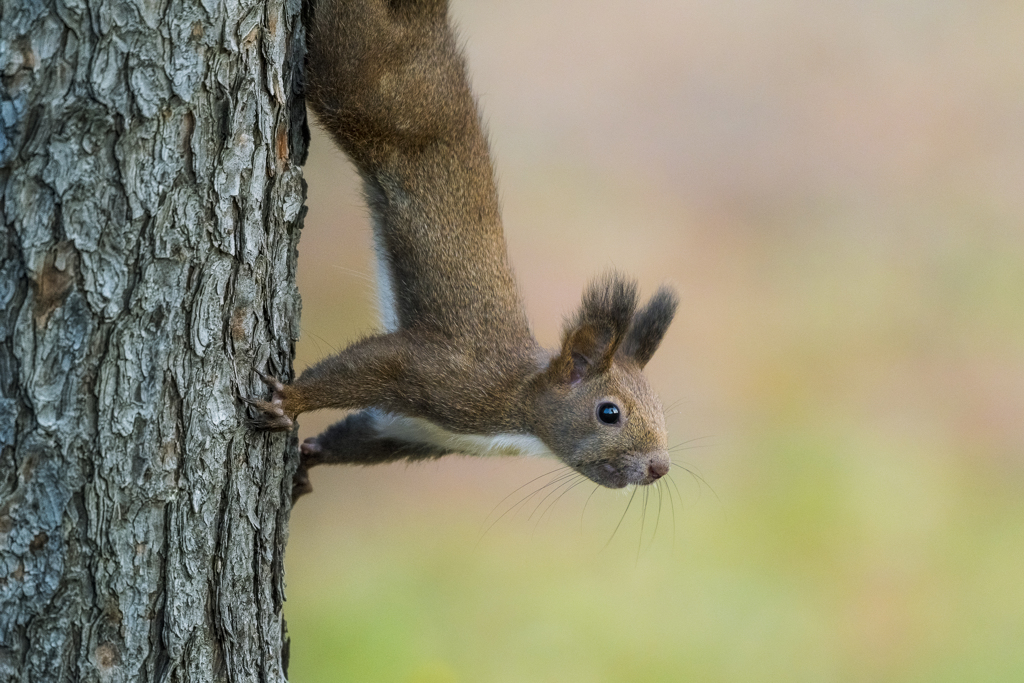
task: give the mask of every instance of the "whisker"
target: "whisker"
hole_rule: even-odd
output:
[[[660,523],[660,518],[662,510],[663,500],[662,484],[659,480],[656,484],[656,488],[658,496],[658,508],[651,544],[654,543]]]
[[[668,476],[670,482],[675,489],[676,493],[679,497],[681,505],[685,502],[685,498],[682,494],[677,484],[672,477],[670,472],[667,476]]]
[[[539,517],[534,527],[534,534],[544,517],[551,511],[557,502],[574,488],[580,484],[588,480],[584,475],[578,475],[578,479],[573,481],[555,498],[548,505]]]
[[[701,449],[705,448],[709,448],[713,446],[713,444],[693,444],[695,445],[685,446],[686,447],[681,446],[673,448],[668,450],[669,453],[679,452],[683,451]]]
[[[317,353],[320,355],[324,355],[321,347],[320,346],[321,343],[327,346],[334,353],[338,353],[339,349],[322,336],[313,332],[307,328],[300,325],[300,332],[308,337],[312,337],[317,343]]]
[[[552,486],[560,487],[567,479],[570,479],[576,474],[571,471],[559,475],[547,483],[521,498],[517,503],[510,508],[510,510],[523,507],[532,498]]]
[[[583,476],[575,472],[571,473],[575,476],[570,478],[562,477],[561,479],[562,483],[561,483],[546,494],[537,504],[531,512],[527,519],[531,519],[537,512],[546,500],[559,491],[563,487],[572,483],[575,477]]]
[[[600,485],[595,483],[595,487],[593,491],[589,495],[586,500],[581,513],[580,529],[582,536],[584,529],[584,520],[585,512],[589,503],[591,499],[597,491],[601,488]]]
[[[666,484],[665,489],[668,494],[670,503],[670,509],[672,517],[672,550],[675,551],[676,531],[676,525],[675,502],[671,487]],[[673,483],[670,475],[668,476],[669,483]]]
[[[331,264],[331,268],[341,271],[349,275],[361,280],[376,289],[377,284],[376,277],[363,271],[336,264]]]
[[[668,449],[669,452],[679,449],[684,446],[689,446],[690,448],[699,447],[707,447],[714,444],[706,444],[699,446],[693,446],[694,443],[700,441],[715,438],[709,435],[707,436],[697,437],[685,440],[676,444]]]
[[[534,496],[540,493],[545,489],[570,477],[576,473],[570,470],[568,474],[562,474],[522,498],[516,503],[508,508],[492,522],[482,533],[479,540],[482,540],[486,535],[501,519],[521,506]],[[561,467],[534,479],[519,487],[497,504],[500,506],[502,502],[515,493],[536,480],[552,474],[563,468]]]
[[[619,521],[605,545],[602,549],[602,552],[611,543],[627,514],[632,502],[635,497],[636,493],[636,488],[634,488],[622,516]]]
[[[569,469],[564,465],[556,468],[534,478],[521,485],[512,491],[500,500],[488,514],[484,519],[482,525],[487,523],[486,522],[506,500],[522,489],[538,480],[553,474],[563,469]]]
[[[699,484],[703,484],[715,497],[717,501],[721,504],[721,500],[714,488],[709,484],[704,476],[694,467],[692,468],[682,463],[678,463],[672,460],[672,465],[679,467],[685,471]]]
[[[671,403],[671,404],[663,409],[666,415],[667,416],[677,408],[686,403],[692,402],[686,398],[681,398]]]
[[[682,398],[675,401],[668,406],[667,405],[664,409],[665,418],[668,418],[676,414],[676,409],[687,403],[691,402],[690,399]]]
[[[648,504],[650,487],[645,485],[643,493],[643,506],[641,516],[641,523],[636,561],[637,565],[639,562],[643,541],[643,535],[646,517],[646,512]]]

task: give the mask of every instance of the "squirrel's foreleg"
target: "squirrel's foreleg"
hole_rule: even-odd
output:
[[[354,409],[372,406],[402,404],[410,395],[409,379],[417,374],[415,367],[417,361],[416,342],[401,331],[389,334],[372,336],[351,345],[341,352],[325,359],[307,369],[293,384],[285,385],[271,377],[260,375],[273,391],[270,401],[248,400],[259,412],[253,421],[260,429],[287,430],[294,426],[294,420],[300,413],[323,408]]]

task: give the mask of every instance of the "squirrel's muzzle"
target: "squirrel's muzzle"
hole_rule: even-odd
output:
[[[609,488],[621,488],[631,485],[647,485],[653,483],[668,473],[671,463],[667,451],[657,451],[646,453],[626,453],[614,460],[584,465],[578,469],[594,482]]]

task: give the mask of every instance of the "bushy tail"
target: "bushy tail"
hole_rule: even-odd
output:
[[[323,126],[363,170],[396,151],[411,154],[437,140],[455,138],[480,125],[468,82],[463,58],[447,20],[447,0],[319,0],[314,10],[307,62],[307,100]]]
[[[508,261],[489,151],[466,74],[465,63],[449,23],[445,0],[320,0],[314,11],[307,68],[307,97],[318,118],[359,169],[372,215],[375,238],[399,327],[422,326],[436,328],[449,335],[500,335],[519,339],[529,337],[528,327]]]

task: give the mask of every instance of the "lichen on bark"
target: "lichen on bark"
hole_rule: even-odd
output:
[[[253,367],[287,377],[298,332],[299,299],[293,278],[305,190],[300,171],[308,138],[300,92],[303,43],[298,1],[134,0],[0,0],[0,394],[0,681],[283,681],[283,560],[295,449],[291,437],[250,431],[241,396],[262,391]]]

